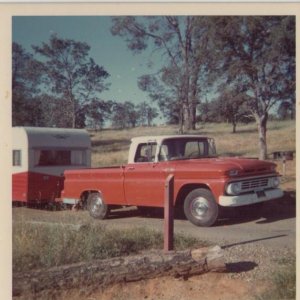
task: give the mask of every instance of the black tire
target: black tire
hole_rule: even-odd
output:
[[[213,195],[210,190],[201,188],[197,188],[199,189],[192,190],[187,196],[184,201],[184,212],[187,219],[192,223],[197,226],[208,227],[213,225],[217,219],[219,214],[219,209],[218,205],[215,200]]]
[[[106,205],[101,194],[99,193],[90,193],[87,200],[87,208],[91,217],[98,219],[106,219],[109,214],[109,208],[107,204]]]

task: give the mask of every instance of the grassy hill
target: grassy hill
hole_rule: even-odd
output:
[[[152,135],[177,134],[177,126],[160,126],[158,127],[141,127],[123,130],[116,130],[106,129],[98,132],[90,131],[92,142],[92,166],[97,167],[126,164],[130,142],[131,138],[139,136]],[[237,127],[237,133],[233,134],[231,124],[221,123],[216,124],[212,123],[203,125],[199,125],[196,131],[189,132],[192,134],[197,134],[205,136],[213,137],[215,140],[218,154],[224,156],[243,156],[258,157],[258,135],[255,123],[244,125],[242,124]],[[268,152],[271,158],[271,153],[275,151],[296,151],[295,134],[296,121],[269,121],[267,134],[268,148]]]

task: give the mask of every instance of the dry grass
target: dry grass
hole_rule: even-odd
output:
[[[173,126],[160,126],[158,127],[141,127],[125,130],[105,130],[97,132],[90,132],[93,146],[92,161],[92,166],[97,167],[126,164],[130,142],[131,138],[138,136],[152,135],[177,134],[177,127]],[[242,156],[258,157],[258,137],[256,125],[253,123],[246,125],[239,125],[235,134],[231,133],[232,129],[231,125],[222,123],[218,124],[207,123],[198,126],[197,130],[190,133],[213,137],[216,141],[217,151],[219,155]],[[275,151],[296,151],[295,138],[295,121],[269,121],[268,126],[267,138],[268,144],[268,153],[270,154]]]
[[[20,272],[74,263],[84,261],[90,261],[96,259],[103,259],[133,254],[144,250],[157,249],[161,249],[163,244],[163,236],[161,232],[143,227],[138,227],[131,229],[119,229],[107,228],[106,226],[87,224],[77,228],[66,225],[68,224],[42,223],[13,222],[13,272]],[[193,247],[200,247],[207,246],[209,243],[181,234],[176,234],[174,239],[175,249],[180,250],[187,249]]]

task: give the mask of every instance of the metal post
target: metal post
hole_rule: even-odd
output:
[[[173,174],[169,174],[165,182],[165,186],[164,217],[164,251],[167,252],[173,250],[173,246],[174,226],[174,176]]]

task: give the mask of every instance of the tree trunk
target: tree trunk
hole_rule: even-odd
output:
[[[184,133],[183,116],[183,107],[182,104],[179,108],[179,112],[178,121],[179,125],[178,123],[179,127],[178,132],[179,134],[183,134]]]
[[[198,85],[198,81],[200,69],[200,64],[197,60],[193,63],[195,64],[192,69],[191,89],[191,110],[192,124],[192,128],[190,128],[194,130],[196,129],[197,115],[198,94],[198,90],[199,86]]]
[[[71,114],[72,122],[72,128],[76,128],[76,105],[74,99],[72,99],[72,116]]]
[[[236,123],[234,122],[233,121],[232,126],[233,124],[232,133],[236,133]]]
[[[233,128],[232,129],[232,133],[236,133],[236,124],[237,126],[236,118],[237,117],[233,116],[232,123]]]
[[[188,103],[185,103],[184,108],[184,115],[183,113],[184,119],[184,130],[187,131],[191,130],[192,128],[192,121],[190,113],[191,112]]]
[[[121,282],[127,282],[153,278],[164,276],[186,277],[211,271],[221,272],[226,270],[223,254],[223,250],[218,246],[191,250],[164,253],[163,251],[155,251],[145,254],[126,257],[121,257],[103,260],[98,260],[86,263],[79,263],[66,266],[56,267],[46,270],[39,270],[30,272],[13,274],[13,295],[18,296],[25,295],[33,297],[39,297],[43,291],[51,290],[58,293],[61,291],[74,288],[82,288],[86,289],[91,287],[102,288],[110,284]]]
[[[191,130],[195,130],[196,128],[196,106],[195,101],[192,101],[192,103],[190,109],[190,128]]]
[[[267,125],[268,115],[266,112],[264,115],[260,116],[256,116],[256,120],[258,128],[259,142],[259,159],[265,160],[266,158],[267,160],[267,139],[266,135],[267,131]]]

